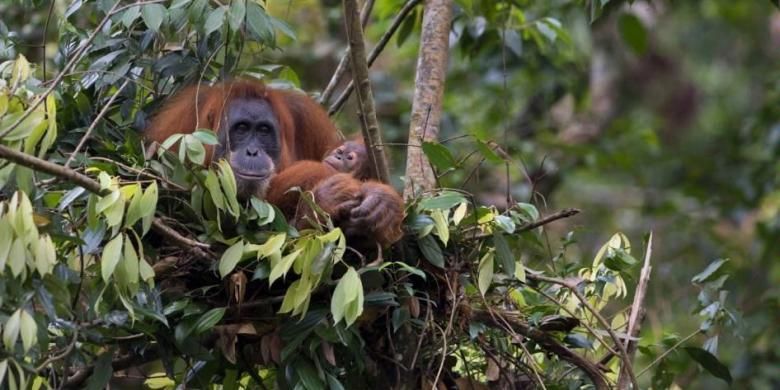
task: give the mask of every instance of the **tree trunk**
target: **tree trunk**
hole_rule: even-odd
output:
[[[442,99],[448,59],[449,33],[453,15],[453,5],[451,0],[425,0],[421,38],[415,81],[415,90],[412,109],[408,145],[404,197],[409,200],[424,191],[434,188],[436,181],[433,171],[421,147],[423,142],[436,140],[438,136],[442,111]]]

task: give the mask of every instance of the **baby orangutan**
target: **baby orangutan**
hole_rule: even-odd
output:
[[[358,180],[364,181],[370,178],[371,172],[369,159],[365,145],[361,137],[359,136],[342,144],[328,153],[323,159],[323,163],[342,173],[348,173]]]

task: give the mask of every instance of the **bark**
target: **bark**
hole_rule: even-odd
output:
[[[421,148],[423,142],[435,141],[438,137],[442,112],[442,102],[448,57],[449,32],[453,16],[453,5],[451,0],[425,0],[422,29],[415,82],[415,90],[410,124],[404,196],[407,200],[435,187],[436,179],[433,171]]]
[[[356,0],[342,0],[345,14],[345,21],[350,53],[350,60],[354,83],[357,87],[356,89],[360,113],[362,133],[368,152],[369,158],[375,178],[385,183],[389,182],[389,171],[387,157],[385,153],[375,109],[373,95],[369,79],[368,66],[366,56],[366,50],[358,5]]]

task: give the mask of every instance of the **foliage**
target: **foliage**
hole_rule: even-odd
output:
[[[319,213],[319,229],[299,231],[288,225],[279,210],[257,198],[239,202],[231,169],[224,161],[205,168],[202,162],[216,138],[210,129],[172,137],[152,156],[145,156],[139,132],[158,103],[184,84],[236,75],[256,77],[278,86],[299,86],[298,74],[288,67],[262,63],[244,53],[278,50],[281,37],[295,38],[292,28],[267,11],[262,1],[209,2],[201,0],[145,3],[74,2],[61,12],[56,63],[62,72],[54,80],[16,51],[13,35],[2,33],[3,47],[14,56],[0,66],[0,145],[81,171],[99,184],[98,192],[6,160],[0,161],[0,320],[4,348],[0,353],[0,383],[11,388],[70,385],[103,388],[117,372],[151,361],[161,362],[142,367],[146,387],[237,387],[362,388],[415,379],[428,386],[440,380],[462,387],[478,384],[526,386],[541,381],[549,387],[583,387],[595,380],[582,367],[616,351],[626,334],[630,296],[650,243],[639,252],[624,233],[614,234],[590,256],[587,234],[565,230],[557,241],[539,203],[508,201],[505,208],[495,207],[464,190],[476,170],[467,163],[472,154],[498,172],[511,166],[513,178],[518,176],[515,151],[500,140],[506,110],[485,95],[508,96],[495,72],[502,67],[528,66],[514,77],[553,102],[564,91],[586,101],[581,82],[583,50],[574,31],[580,21],[598,22],[617,13],[620,36],[636,56],[652,49],[652,38],[639,17],[617,10],[621,1],[570,1],[525,6],[525,2],[458,1],[456,54],[473,62],[456,62],[451,72],[455,80],[479,78],[480,88],[473,94],[451,93],[446,102],[453,113],[469,112],[454,118],[470,136],[456,141],[424,144],[423,149],[437,171],[442,189],[407,204],[406,239],[391,251],[360,254],[351,250],[343,233]],[[698,289],[695,330],[684,338],[669,328],[662,338],[641,337],[634,367],[642,383],[667,388],[693,363],[729,384],[736,378],[718,358],[720,341],[738,321],[725,290],[734,261],[717,260],[691,280]],[[553,140],[542,130],[538,150],[524,144],[517,148],[535,160],[550,148],[561,148],[599,169],[615,160],[632,165],[652,152],[658,140],[631,121],[626,135],[610,133],[610,144],[596,146],[599,157]],[[747,197],[762,201],[762,233],[770,238],[776,230],[777,191],[771,185],[771,167],[743,166],[750,175],[769,178],[766,188],[721,200],[725,203],[748,204]],[[764,152],[751,156],[770,162],[777,149],[765,150],[757,124],[738,135],[718,134]],[[203,247],[183,248],[152,227],[159,219]],[[413,40],[420,11],[398,35],[399,47]],[[616,381],[622,356],[604,360],[607,381]],[[630,151],[615,151],[644,137],[650,138],[632,160]],[[582,362],[563,359],[559,347],[587,358]],[[759,115],[770,119],[777,107],[767,103]],[[567,156],[555,155],[556,164],[574,166]],[[572,71],[556,80],[550,69]],[[496,60],[508,49],[512,56],[508,63]],[[388,1],[379,1],[377,9],[393,9]],[[407,368],[416,375],[400,379]]]

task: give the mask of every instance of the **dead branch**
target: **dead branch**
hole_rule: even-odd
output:
[[[630,313],[627,331],[626,330],[627,337],[624,341],[627,351],[628,358],[633,358],[637,347],[637,343],[631,340],[637,337],[640,331],[642,322],[645,314],[644,301],[649,283],[650,275],[652,268],[650,265],[650,260],[652,253],[653,236],[651,231],[649,236],[643,266],[640,272],[640,279],[636,289]],[[618,389],[627,388],[630,377],[630,373],[622,366],[618,378]]]

